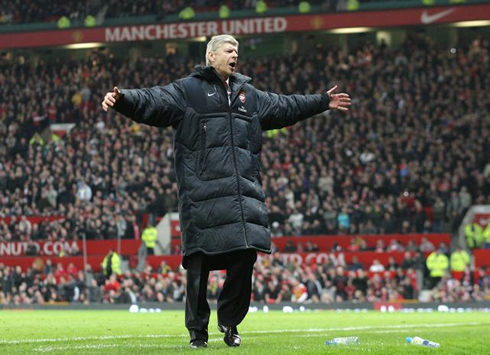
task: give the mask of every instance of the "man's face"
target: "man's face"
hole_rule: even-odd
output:
[[[209,57],[211,64],[216,70],[221,77],[225,80],[232,75],[235,70],[237,62],[238,56],[238,48],[232,44],[226,43],[213,52],[209,52]]]

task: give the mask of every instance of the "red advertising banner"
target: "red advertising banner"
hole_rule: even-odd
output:
[[[79,251],[79,253],[83,253],[83,243],[80,241],[34,241],[32,242],[0,242],[0,257],[6,257],[25,256],[29,246],[32,244],[36,250],[36,255],[41,256],[57,256],[61,254],[68,255],[72,255]],[[86,241],[87,255],[106,255],[110,249],[117,250],[118,245],[117,240],[101,240],[97,241]],[[122,240],[120,246],[121,255],[137,255],[141,242],[140,240]]]
[[[359,237],[365,240],[368,247],[370,248],[374,248],[378,240],[383,240],[385,247],[388,247],[391,240],[395,240],[406,246],[412,239],[417,245],[421,243],[422,239],[426,238],[430,241],[437,247],[443,242],[450,246],[451,240],[451,234],[440,233],[442,234],[402,234],[380,235],[328,235],[310,236],[288,237],[280,237],[272,238],[272,241],[280,252],[283,250],[287,242],[290,241],[297,247],[301,243],[303,247],[309,242],[316,244],[321,252],[329,252],[336,244],[345,250],[351,245],[352,239]],[[172,239],[172,249],[181,244],[181,239]]]
[[[6,257],[25,256],[31,243],[34,247],[38,256],[57,256],[61,254],[72,255],[78,251],[83,253],[83,244],[81,240],[75,241],[43,241],[21,242],[0,242],[0,257]],[[300,237],[289,237],[273,238],[272,241],[281,252],[288,241],[292,241],[296,247],[300,242],[304,247],[308,241],[316,244],[321,252],[329,253],[335,244],[347,250],[352,240],[358,236],[302,236]],[[411,239],[420,245],[422,238],[426,238],[437,246],[443,242],[449,245],[451,236],[448,234],[434,234],[426,235],[422,234],[404,235],[394,234],[396,235],[373,235],[359,236],[365,240],[368,247],[375,247],[377,240],[383,240],[386,247],[393,238],[405,246]],[[117,240],[92,240],[86,242],[87,255],[91,256],[98,255],[106,255],[110,249],[117,250],[118,246]],[[120,244],[120,250],[121,254],[126,256],[137,255],[142,242],[139,240],[122,240]],[[181,242],[180,239],[175,239],[171,241],[173,248]],[[177,225],[172,228],[179,228]]]
[[[26,242],[0,242],[0,256],[4,257],[7,256],[23,256],[27,254],[28,249],[31,244],[35,247],[36,251],[35,250],[36,255],[47,256],[56,256],[64,253],[69,255],[77,251],[81,251],[81,244],[74,241],[43,241],[39,242],[34,242],[30,243]]]
[[[474,252],[473,253],[475,265],[477,267],[489,267],[490,269],[490,249],[476,249],[472,251]]]
[[[38,224],[43,221],[50,222],[56,221],[57,220],[61,220],[65,218],[64,216],[26,216],[26,219],[32,223],[33,224]],[[1,216],[0,221],[5,221],[5,223],[10,224],[12,220],[12,217],[2,217]],[[16,218],[17,223],[18,222],[22,219],[19,217],[20,218]]]
[[[118,247],[118,241],[113,239],[114,240],[108,240],[86,241],[87,255],[106,255],[110,249],[117,251]],[[138,255],[138,250],[143,241],[140,240],[121,240],[120,249],[120,253],[123,255]],[[80,245],[82,243],[79,241]]]
[[[403,252],[387,252],[383,253],[369,252],[347,252],[335,253],[321,252],[319,253],[281,253],[274,255],[270,255],[262,253],[259,253],[258,258],[258,262],[263,262],[263,259],[267,259],[271,262],[275,257],[279,257],[280,260],[284,265],[292,263],[298,265],[309,265],[322,264],[345,265],[351,263],[353,256],[357,256],[359,261],[368,269],[376,258],[382,265],[388,265],[390,255],[394,257],[397,263],[401,263],[403,259]]]
[[[53,46],[90,42],[109,43],[192,38],[226,33],[234,35],[257,35],[289,32],[330,30],[338,28],[365,27],[392,27],[412,25],[428,25],[463,21],[488,20],[490,11],[490,4],[435,7],[427,8],[395,9],[380,11],[348,12],[277,17],[264,17],[210,21],[169,23],[142,25],[133,25],[113,27],[103,27],[87,29],[73,29],[0,34],[0,49],[15,48]]]

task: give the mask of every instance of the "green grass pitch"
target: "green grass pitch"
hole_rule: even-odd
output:
[[[230,354],[438,354],[490,354],[490,313],[479,312],[447,313],[405,313],[314,311],[287,313],[276,311],[250,313],[239,328],[242,338],[242,347],[229,349],[223,342],[221,333],[216,330],[215,310],[212,314],[208,349],[189,349],[188,336],[185,328],[183,311],[163,311],[159,313],[131,313],[127,311],[60,311],[50,310],[19,311],[5,310],[0,312],[0,354],[185,354],[189,353]],[[427,348],[404,343],[406,336],[418,336],[441,343],[441,348]],[[358,336],[361,344],[329,346],[324,345],[325,340],[342,336]]]

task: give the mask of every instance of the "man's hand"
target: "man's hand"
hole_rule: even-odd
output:
[[[106,94],[102,103],[102,108],[105,110],[103,111],[107,111],[109,107],[113,107],[116,102],[119,98],[121,94],[121,93],[117,86],[115,86],[113,90],[113,92],[109,92]]]
[[[344,93],[334,94],[334,92],[337,88],[338,86],[337,85],[327,91],[327,93],[330,99],[329,105],[330,109],[335,109],[343,111],[348,111],[348,106],[352,105],[351,104],[351,100],[348,94]]]

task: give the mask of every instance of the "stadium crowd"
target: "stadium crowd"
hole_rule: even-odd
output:
[[[219,8],[222,4],[226,3],[231,11],[236,10],[256,9],[257,0],[248,0],[244,1],[234,0],[225,2],[216,0],[199,0],[195,1],[179,0],[149,0],[141,1],[119,0],[96,1],[90,0],[81,1],[71,0],[45,0],[23,1],[0,0],[0,25],[5,24],[35,23],[46,22],[56,22],[60,17],[64,16],[74,23],[83,23],[88,15],[109,19],[116,18],[150,16],[162,19],[167,15],[176,14],[190,5],[197,12],[209,12],[213,11],[217,14]],[[267,8],[297,8],[301,0],[267,0]],[[335,11],[339,4],[339,0],[309,0],[310,5],[317,5],[328,11]]]
[[[421,35],[413,35],[397,50],[371,44],[351,53],[333,49],[241,61],[240,72],[253,78],[256,88],[281,93],[318,93],[337,83],[353,97],[353,107],[348,115],[326,113],[284,130],[268,132],[264,137],[263,156],[263,182],[270,211],[270,224],[273,235],[419,233],[455,231],[470,204],[488,204],[490,199],[489,126],[490,99],[489,40],[476,39],[466,48],[448,51]],[[133,238],[139,231],[142,213],[161,215],[176,208],[176,185],[172,167],[171,130],[162,130],[139,125],[112,112],[105,114],[100,108],[100,100],[114,84],[124,87],[141,87],[167,83],[191,72],[195,61],[177,56],[158,58],[141,58],[132,63],[114,57],[107,48],[91,52],[86,60],[21,62],[0,58],[0,241],[39,239],[78,239],[84,234],[88,239]],[[50,123],[75,123],[74,128],[64,134],[49,133],[46,128]],[[32,225],[21,216],[63,216],[62,220]],[[16,217],[8,223],[3,217]]]
[[[330,253],[327,261],[308,264],[295,259],[285,260],[278,252],[269,257],[261,256],[256,264],[254,274],[253,301],[261,303],[276,303],[280,302],[333,304],[347,301],[358,302],[394,302],[418,298],[421,287],[433,290],[427,300],[446,302],[490,300],[490,275],[485,268],[477,269],[477,277],[465,266],[464,271],[456,274],[446,269],[443,277],[435,285],[430,285],[431,279],[426,277],[425,286],[423,281],[426,268],[425,254],[418,249],[413,252],[407,251],[399,264],[392,257],[386,266],[374,260],[372,266],[364,265],[354,258],[347,264],[342,253]],[[182,302],[185,296],[185,270],[181,268],[174,270],[163,260],[158,270],[147,266],[143,272],[127,272],[123,274],[116,267],[111,275],[107,273],[93,273],[89,265],[85,271],[79,270],[71,263],[65,268],[61,262],[54,266],[49,259],[44,262],[38,258],[30,269],[22,270],[20,266],[14,267],[5,266],[0,263],[0,305],[43,304],[51,304],[57,302],[65,302],[89,304],[96,303],[147,303],[151,302],[164,303]],[[216,302],[225,280],[225,274],[219,270],[210,273],[208,288],[208,299],[212,302]]]

